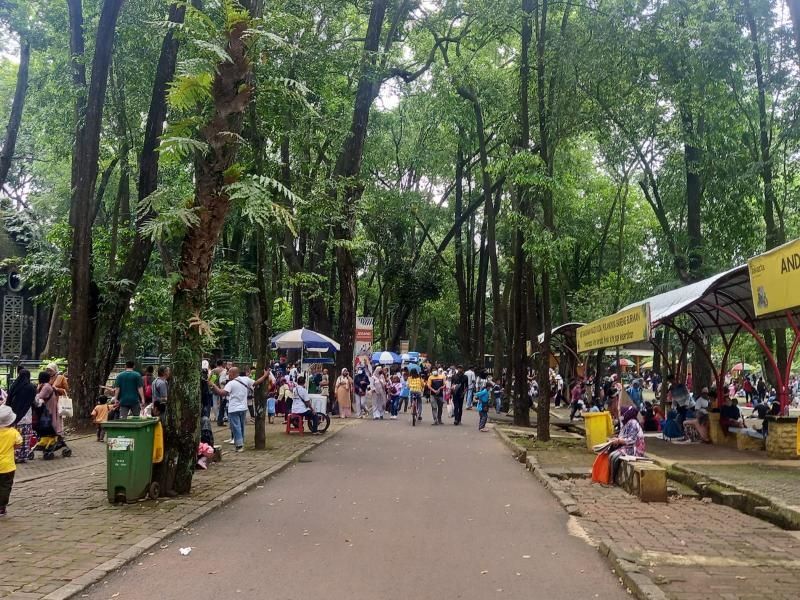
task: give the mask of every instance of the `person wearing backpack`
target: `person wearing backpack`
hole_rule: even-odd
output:
[[[154,368],[151,364],[146,367],[145,373],[143,377],[143,388],[144,392],[145,404],[150,404],[153,400],[153,396]],[[162,367],[159,367],[159,374],[160,374]]]
[[[229,378],[223,389],[213,385],[215,393],[228,400],[228,418],[232,436],[232,442],[235,446],[236,452],[240,453],[244,451],[245,425],[248,412],[248,396],[256,386],[261,385],[269,377],[269,373],[266,369],[261,378],[254,380],[249,377],[242,375],[237,367],[231,367],[228,372]]]

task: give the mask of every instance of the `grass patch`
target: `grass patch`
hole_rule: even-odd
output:
[[[533,436],[525,436],[510,434],[509,436],[516,443],[530,451],[558,451],[568,449],[576,449],[585,447],[585,441],[580,438],[567,438],[561,437],[557,438],[553,437],[550,441],[544,442],[540,441]]]

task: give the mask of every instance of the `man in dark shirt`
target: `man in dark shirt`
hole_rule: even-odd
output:
[[[463,366],[459,365],[451,381],[453,402],[454,406],[454,425],[460,425],[462,417],[464,400],[466,391],[467,379],[464,373]]]
[[[135,364],[133,361],[126,362],[126,370],[117,375],[115,382],[115,399],[119,402],[120,416],[121,419],[126,419],[128,415],[139,416],[141,409],[144,405],[144,400],[143,381],[141,376],[138,372],[134,370]]]

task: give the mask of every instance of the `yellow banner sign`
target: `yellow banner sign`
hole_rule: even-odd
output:
[[[796,240],[749,260],[748,265],[750,277],[751,292],[756,315],[759,316],[800,306],[800,240]]]
[[[576,332],[578,352],[583,352],[624,345],[630,343],[649,340],[650,334],[650,311],[649,302],[598,320],[578,328]]]

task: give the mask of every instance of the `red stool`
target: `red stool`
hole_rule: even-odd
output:
[[[297,433],[304,434],[304,415],[292,413],[287,420],[286,427],[286,434]],[[297,424],[293,424],[294,421]]]

